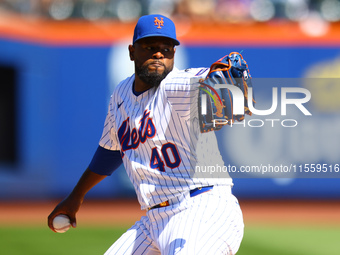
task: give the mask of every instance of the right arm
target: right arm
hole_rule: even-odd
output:
[[[95,153],[89,166],[85,171],[72,191],[64,200],[59,203],[48,217],[48,225],[55,233],[55,230],[52,223],[54,218],[58,215],[65,214],[69,217],[72,227],[76,227],[76,215],[82,203],[87,192],[91,190],[94,186],[110,175],[122,164],[122,160],[120,150],[119,143],[115,136],[112,136],[112,129],[114,126],[115,119],[111,114],[113,106],[115,105],[111,97],[108,113],[105,121],[103,133],[98,147],[96,153]]]
[[[83,174],[76,185],[73,190],[64,200],[59,203],[48,217],[48,225],[51,230],[55,232],[55,230],[52,223],[54,218],[58,215],[63,214],[67,215],[70,219],[72,227],[76,228],[76,214],[80,207],[83,202],[85,195],[97,184],[110,175],[122,164],[122,160],[121,156],[120,151],[113,151],[105,149],[100,146],[98,146],[97,150],[89,166]]]
[[[59,203],[48,217],[48,224],[49,228],[55,232],[52,224],[53,220],[56,216],[60,214],[64,214],[68,216],[70,220],[72,227],[76,228],[76,215],[82,203],[87,192],[93,188],[97,184],[103,180],[108,175],[101,175],[93,172],[88,168],[87,168],[72,191],[64,200]]]

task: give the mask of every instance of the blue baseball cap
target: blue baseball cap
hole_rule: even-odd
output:
[[[148,15],[140,17],[134,29],[133,44],[138,40],[142,39],[142,38],[159,36],[161,37],[165,37],[169,38],[173,40],[175,45],[180,45],[180,42],[177,40],[176,35],[176,30],[175,25],[172,20],[162,15],[156,14],[151,14],[153,15]]]

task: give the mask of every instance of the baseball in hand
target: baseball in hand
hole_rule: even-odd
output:
[[[56,216],[53,220],[53,226],[56,232],[60,233],[64,233],[65,232],[69,229],[71,225],[70,224],[70,220],[68,216],[63,214]]]

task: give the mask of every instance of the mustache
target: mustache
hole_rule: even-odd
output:
[[[155,64],[161,65],[165,67],[165,64],[162,62],[158,60],[154,60],[156,61],[152,61],[152,62],[147,64],[147,66]]]

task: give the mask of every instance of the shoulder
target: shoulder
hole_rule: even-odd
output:
[[[176,68],[171,72],[167,78],[169,77],[170,79],[181,78],[188,78],[197,77],[202,78],[206,76],[208,74],[209,68],[203,67],[201,68],[189,68],[181,70]]]
[[[209,68],[191,68],[180,70],[176,68],[175,67],[163,81],[162,83],[167,86],[172,85],[172,86],[176,86],[176,84],[183,86],[184,85],[188,85],[194,81],[195,80],[196,81],[200,79],[200,78],[204,78],[208,74]]]
[[[113,94],[118,93],[123,90],[128,89],[126,88],[132,87],[132,85],[135,79],[135,75],[134,74],[129,77],[128,77],[120,82],[114,89]]]
[[[196,77],[204,78],[208,73],[209,72],[209,68],[205,67],[201,67],[199,68],[190,68],[182,70],[182,71],[191,76]]]
[[[132,76],[128,77],[120,82],[118,85],[116,85],[111,95],[109,102],[109,109],[110,111],[114,110],[117,105],[117,101],[118,102],[124,101],[124,97],[125,99],[128,94],[130,90],[131,92],[133,81],[134,83],[134,75],[130,75]]]
[[[132,89],[132,86],[135,79],[135,75],[134,74],[120,82],[114,89],[111,96],[111,100],[116,101],[116,100],[120,100],[127,96]]]

